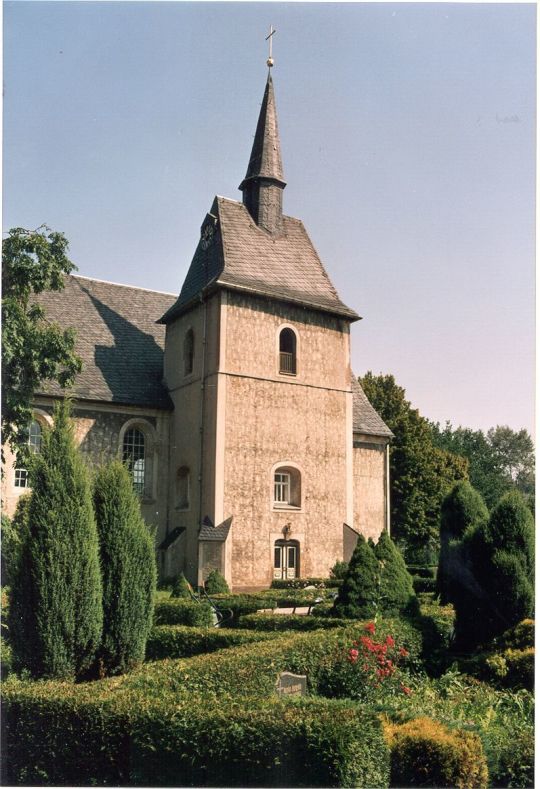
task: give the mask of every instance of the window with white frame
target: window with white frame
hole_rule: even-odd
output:
[[[143,432],[136,428],[130,428],[124,433],[122,458],[132,477],[134,490],[140,495],[144,495],[145,483],[146,459],[145,448],[145,436]]]
[[[301,477],[300,472],[297,468],[286,466],[275,469],[273,477],[273,504],[275,508],[301,508]]]
[[[33,420],[28,429],[28,438],[27,442],[31,453],[36,454],[40,452],[42,440],[42,431],[40,423],[37,420]],[[29,486],[28,470],[24,468],[15,468],[14,486],[20,488],[25,488]]]

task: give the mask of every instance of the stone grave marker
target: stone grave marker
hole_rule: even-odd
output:
[[[297,675],[290,672],[282,672],[278,677],[276,683],[276,691],[279,696],[283,696],[298,695],[303,696],[307,695],[307,675]]]

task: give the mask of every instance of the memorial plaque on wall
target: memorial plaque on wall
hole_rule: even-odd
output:
[[[282,672],[278,677],[276,683],[276,691],[278,695],[283,696],[298,695],[302,696],[307,694],[307,675],[297,675],[290,672]]]

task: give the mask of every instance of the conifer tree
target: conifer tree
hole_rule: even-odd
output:
[[[1,527],[1,578],[3,586],[11,586],[15,577],[23,545],[28,531],[28,511],[31,497],[29,493],[19,498],[13,519],[9,519],[6,515],[2,514]]]
[[[140,512],[140,505],[129,474],[124,465],[117,460],[98,470],[94,486],[94,503],[100,546],[103,593],[103,635],[98,655],[99,671],[110,675],[126,672],[144,660],[146,643],[152,624],[156,578],[156,569],[153,540]]]
[[[374,617],[377,612],[377,607],[379,599],[380,571],[379,565],[373,551],[361,534],[350,560],[347,573],[340,589],[332,610],[335,616],[356,619],[362,619]]]
[[[451,602],[453,598],[451,587],[454,577],[458,583],[462,572],[462,561],[459,543],[466,531],[486,522],[489,517],[489,512],[480,493],[474,489],[468,481],[459,481],[452,489],[442,502],[440,524],[440,550],[437,577],[437,589],[442,605]]]
[[[93,661],[101,636],[103,617],[98,541],[93,512],[88,472],[75,445],[68,403],[64,401],[56,408],[53,428],[43,432],[41,452],[33,458],[30,468],[30,478],[33,490],[28,510],[28,530],[13,583],[10,609],[9,626],[15,664],[30,671],[34,677],[73,679],[84,675]]]
[[[205,589],[208,594],[228,594],[230,591],[226,580],[220,572],[216,570],[212,570],[207,577],[205,584]]]
[[[534,601],[534,523],[531,513],[520,493],[512,492],[502,498],[492,511],[489,520],[466,532],[463,542],[464,554],[474,582],[462,586],[454,591],[454,604],[456,608],[456,627],[459,646],[478,644],[499,635],[533,613]]]
[[[412,579],[407,569],[404,559],[386,531],[380,535],[378,542],[374,547],[374,554],[380,565],[380,605],[381,611],[390,616],[394,616],[404,612],[413,613],[417,605]]]
[[[191,587],[185,576],[182,571],[176,578],[174,582],[171,594],[171,597],[176,598],[191,598]]]

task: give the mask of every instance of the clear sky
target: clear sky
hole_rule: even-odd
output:
[[[353,370],[392,373],[415,406],[430,419],[484,429],[500,423],[533,431],[534,387],[535,77],[535,8],[534,4],[27,2],[4,3],[4,227],[48,225],[69,237],[71,256],[81,275],[178,293],[197,244],[200,225],[216,193],[240,200],[237,188],[245,173],[266,78],[267,30],[274,25],[274,80],[286,181],[284,212],[302,219],[341,297],[364,318],[351,329]]]

